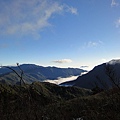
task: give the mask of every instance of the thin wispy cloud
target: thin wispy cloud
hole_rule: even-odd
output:
[[[84,44],[86,45],[83,47],[87,48],[85,47],[91,48],[92,47],[96,47],[104,43],[101,41],[96,41],[98,42],[94,41],[90,41]]]
[[[98,45],[98,43],[97,42],[93,42],[91,41],[87,43],[87,46],[90,47],[94,47]]]
[[[86,68],[90,66],[88,66],[82,66],[79,68]]]
[[[64,5],[64,8],[66,8],[66,11],[71,12],[69,13],[76,14],[77,16],[78,12],[77,9],[73,7],[67,6],[69,5]]]
[[[66,63],[71,63],[73,61],[70,59],[64,59],[60,60],[55,60],[52,62],[57,63],[61,63],[59,64]]]
[[[112,8],[114,6],[118,6],[119,4],[115,1],[117,0],[112,0],[111,4]]]
[[[117,28],[120,27],[120,17],[115,23],[115,24]]]
[[[30,0],[13,0],[9,2],[10,1],[4,1],[2,0],[0,6],[0,33],[3,34],[3,33],[6,34],[22,34],[20,35],[29,34],[34,35],[39,34],[40,31],[47,27],[51,26],[51,24],[49,21],[52,16],[56,14],[60,14],[63,13],[68,12],[72,14],[77,14],[77,9],[67,5],[63,4],[61,4],[53,0]]]

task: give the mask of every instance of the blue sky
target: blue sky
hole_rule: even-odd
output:
[[[47,66],[70,67],[75,67],[79,68],[90,69],[97,65],[112,59],[119,59],[120,57],[119,53],[120,49],[120,0],[0,0],[0,61],[0,65],[15,65],[17,61],[21,64],[26,63],[34,63],[40,65]]]

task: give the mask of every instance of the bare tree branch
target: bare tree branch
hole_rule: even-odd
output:
[[[23,79],[23,75],[24,73],[22,69],[20,67],[18,62],[17,65],[21,73],[21,75],[19,75],[17,71],[12,68],[8,66],[0,66],[6,68],[7,68],[13,71],[20,79],[20,85],[22,85],[22,81],[25,86],[25,83]]]

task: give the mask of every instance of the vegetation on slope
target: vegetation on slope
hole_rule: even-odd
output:
[[[33,82],[35,83],[33,83],[29,85],[22,85],[24,86],[15,85],[13,86],[4,84],[0,84],[0,118],[3,120],[15,120],[19,119],[28,120],[26,119],[32,120],[36,119],[41,120],[43,115],[45,109],[47,105],[55,104],[56,103],[60,102],[64,102],[67,100],[69,100],[78,97],[87,96],[91,94],[91,91],[75,87],[61,87],[53,84],[47,83]]]
[[[54,85],[56,84],[46,83],[34,82],[33,84],[27,85],[22,86],[16,85],[13,86],[4,84],[0,84],[0,118],[3,120],[44,120],[78,120],[76,119],[91,120],[119,120],[120,116],[120,98],[119,89],[112,89],[108,91],[106,91],[93,95],[91,95],[91,91],[88,90],[75,87],[65,87]]]
[[[45,111],[47,112],[47,118],[50,118],[50,120],[75,120],[79,119],[86,120],[119,120],[120,116],[120,94],[116,93],[111,93],[110,91],[108,96],[107,93],[103,92],[101,93],[87,97],[81,97],[70,100],[63,103],[59,103],[52,105],[47,106]],[[53,112],[48,112],[51,111]]]

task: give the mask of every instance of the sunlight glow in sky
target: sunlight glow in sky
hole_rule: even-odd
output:
[[[112,59],[119,59],[120,57],[119,53],[120,49],[120,0],[0,0],[0,61],[0,65],[13,65],[17,63],[17,62],[21,64],[26,63],[32,63],[44,66],[70,67],[74,67],[78,68],[89,69],[93,68],[94,66],[108,61]]]

